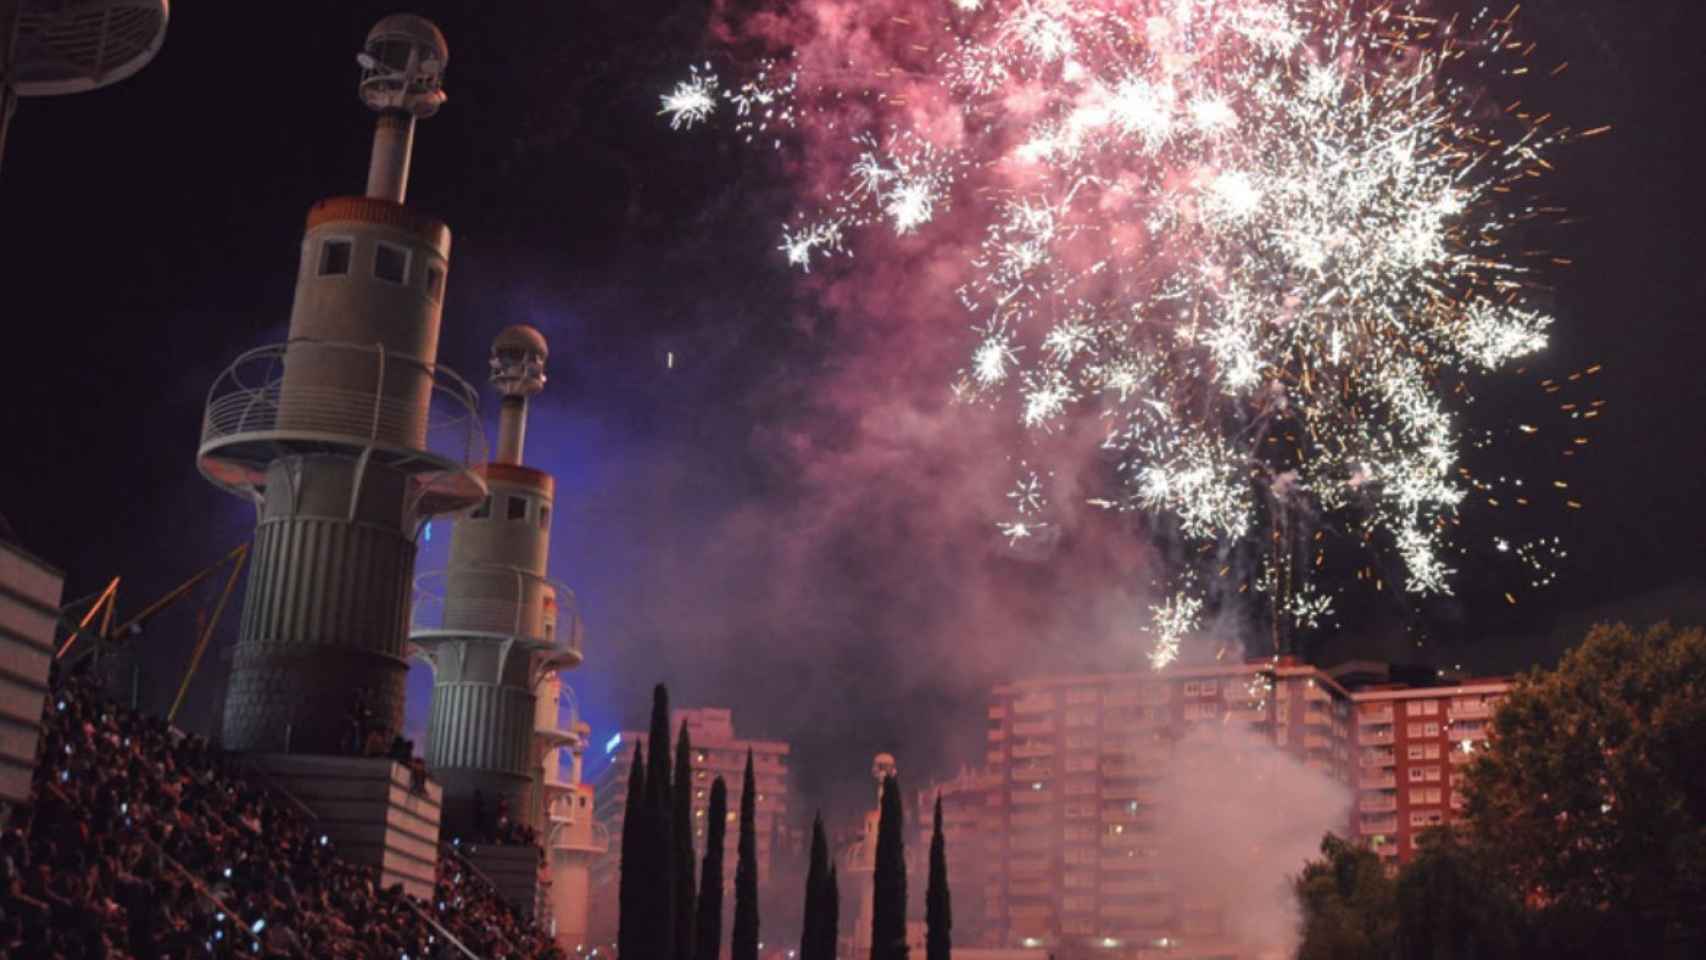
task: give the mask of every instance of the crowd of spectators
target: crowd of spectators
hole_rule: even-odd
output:
[[[346,862],[309,813],[288,798],[247,777],[206,741],[110,702],[85,677],[57,678],[47,704],[33,803],[14,812],[0,837],[0,959],[71,960],[86,958],[176,959],[193,957],[338,958],[555,958],[559,951],[454,857],[441,858],[433,900],[421,903],[396,886],[382,888],[377,869]]]
[[[507,796],[500,795],[495,805],[489,806],[482,791],[476,790],[474,796],[474,819],[472,833],[468,839],[475,843],[485,844],[539,846],[537,832],[531,827],[513,818],[510,811],[510,802]]]

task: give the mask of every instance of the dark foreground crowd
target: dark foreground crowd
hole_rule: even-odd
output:
[[[82,677],[58,681],[48,701],[32,806],[16,810],[0,836],[0,960],[75,960],[79,958],[362,958],[554,958],[560,955],[545,935],[528,924],[457,860],[441,857],[433,902],[425,903],[379,884],[378,870],[344,862],[308,814],[288,798],[248,779],[203,740],[109,702]]]

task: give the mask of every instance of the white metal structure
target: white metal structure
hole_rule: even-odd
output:
[[[4,154],[6,130],[17,99],[82,93],[119,82],[144,68],[163,45],[169,16],[169,0],[0,0],[0,159]]]

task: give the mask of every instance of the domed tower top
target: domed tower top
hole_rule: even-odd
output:
[[[542,333],[530,325],[514,324],[500,331],[492,344],[490,360],[490,380],[504,396],[532,396],[541,392],[547,379],[544,368],[548,355],[548,344]]]
[[[448,60],[448,46],[442,33],[433,22],[412,14],[395,14],[382,19],[368,32],[363,51],[356,57],[363,70],[358,90],[363,102],[374,111],[400,110],[419,118],[432,117],[447,98],[442,88],[443,72]]]
[[[546,382],[545,363],[548,356],[548,345],[543,335],[531,325],[517,324],[505,328],[495,337],[490,356],[490,380],[501,394],[499,441],[495,461],[504,464],[521,464],[525,437],[528,400],[542,391]]]
[[[443,34],[429,20],[410,14],[396,14],[380,20],[368,33],[363,51],[356,56],[363,72],[357,88],[362,101],[379,114],[368,175],[366,196],[402,204],[406,193],[415,120],[434,116],[447,97],[442,89],[443,74],[449,55]]]

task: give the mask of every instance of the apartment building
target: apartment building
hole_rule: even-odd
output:
[[[1408,860],[1415,850],[1415,838],[1422,830],[1455,820],[1463,805],[1463,767],[1484,743],[1495,707],[1509,690],[1508,680],[1492,678],[1464,680],[1444,686],[1416,688],[1396,685],[1381,685],[1352,691],[1358,734],[1357,805],[1353,832],[1387,860]]]
[[[671,711],[672,755],[675,735],[685,721],[693,750],[692,761],[696,856],[703,856],[711,784],[720,776],[727,786],[728,802],[724,857],[725,889],[732,890],[743,773],[748,751],[752,752],[757,793],[755,800],[756,845],[760,884],[768,884],[774,861],[799,844],[798,830],[790,819],[789,744],[783,741],[742,739],[736,736],[730,708],[702,708]],[[602,748],[607,763],[596,779],[597,817],[612,837],[610,852],[595,863],[593,874],[593,928],[598,939],[613,939],[616,927],[616,895],[621,831],[623,827],[633,753],[636,743],[651,756],[648,731],[625,730],[607,739]]]
[[[1386,858],[1408,857],[1420,829],[1452,819],[1461,760],[1486,736],[1487,719],[1506,684],[1493,680],[1414,688],[1362,669],[1340,679],[1313,666],[1263,661],[1127,674],[1037,678],[996,687],[988,708],[988,775],[982,831],[986,841],[985,909],[990,942],[1012,947],[1038,947],[1073,941],[1130,951],[1175,945],[1180,939],[1215,951],[1225,943],[1221,904],[1190,902],[1179,897],[1156,866],[1155,787],[1182,738],[1199,724],[1241,725],[1358,793],[1346,833],[1365,839]]]

